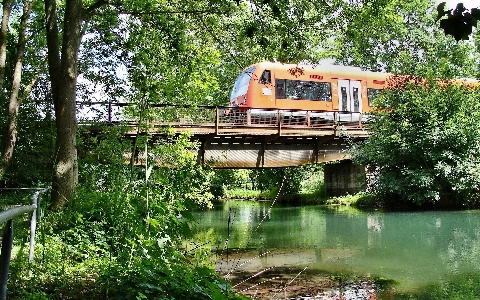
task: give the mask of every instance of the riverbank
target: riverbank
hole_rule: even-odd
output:
[[[292,253],[277,251],[259,256],[253,251],[230,252],[228,262],[225,253],[216,265],[216,272],[228,280],[237,292],[253,299],[322,299],[326,300],[341,299],[371,300],[376,298],[381,284],[383,290],[389,287],[384,280],[378,286],[377,279],[373,278],[331,274],[314,270],[309,270],[307,266],[303,268],[298,268],[299,255]],[[266,262],[273,267],[263,267]],[[285,266],[286,261],[290,261],[290,266]],[[275,268],[274,265],[283,265]],[[307,259],[302,262],[308,263]],[[305,255],[301,255],[303,260]],[[291,263],[296,260],[296,263]]]
[[[348,280],[322,274],[316,274],[301,270],[288,270],[277,270],[277,272],[268,273],[251,282],[252,286],[248,286],[243,290],[239,290],[240,293],[253,299],[296,299],[300,300],[313,299],[332,300],[343,299],[370,300],[377,299],[376,283],[372,280],[366,279],[353,279]],[[245,277],[255,275],[250,273],[241,274]]]
[[[224,197],[217,199],[217,201],[235,200],[260,201],[266,201],[264,200],[274,201],[280,205],[339,205],[357,207],[380,207],[384,206],[383,202],[373,196],[373,195],[363,192],[352,195],[347,195],[339,197],[326,198],[322,190],[310,193],[302,193],[279,197],[272,193],[246,189],[234,189],[226,192]]]

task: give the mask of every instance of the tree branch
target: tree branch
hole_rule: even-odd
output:
[[[94,15],[96,10],[105,5],[108,5],[110,1],[106,0],[98,0],[90,6],[84,9],[82,16],[83,20],[86,20],[90,18]]]
[[[134,15],[148,15],[169,14],[191,14],[196,15],[209,14],[213,14],[222,15],[228,12],[224,11],[206,10],[170,10],[148,11],[133,11],[123,10],[119,10],[117,11],[121,14]]]
[[[48,59],[46,58],[45,58],[41,65],[30,81],[25,87],[23,92],[19,100],[21,102],[29,95],[33,87],[42,73],[43,70],[47,67],[48,63]]]
[[[217,35],[211,30],[210,29],[202,18],[197,18],[200,22],[204,28],[204,30],[220,45],[222,46],[226,43],[223,43]],[[235,56],[230,50],[226,49],[228,54],[229,54],[236,65],[242,69],[243,69],[243,67],[238,61]]]
[[[6,47],[7,43],[8,25],[10,17],[12,1],[8,0],[4,0],[2,3],[3,11],[1,27],[0,32],[0,90],[3,90],[3,85],[5,73],[7,52]]]
[[[49,73],[51,79],[52,85],[52,95],[54,95],[53,99],[57,99],[56,95],[58,94],[58,80],[61,61],[60,60],[59,36],[59,32],[57,23],[56,2],[55,0],[45,0],[45,4],[46,24],[48,55]]]

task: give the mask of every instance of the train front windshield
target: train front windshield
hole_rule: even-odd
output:
[[[234,85],[231,95],[230,100],[236,99],[238,97],[246,94],[247,93],[249,84],[255,70],[255,66],[252,66],[241,73],[239,77],[237,79]]]

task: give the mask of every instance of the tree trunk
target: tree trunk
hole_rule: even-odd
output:
[[[61,59],[59,55],[59,34],[57,25],[56,6],[55,0],[45,0],[45,5],[47,21],[47,35],[49,70],[51,80],[57,132],[55,150],[55,168],[52,180],[52,208],[57,209],[65,205],[75,193],[78,180],[78,173],[76,141],[77,122],[76,117],[76,108],[75,104],[76,98],[77,64],[78,52],[81,38],[82,0],[67,0],[64,21]]]
[[[6,64],[7,50],[7,42],[8,26],[11,10],[11,0],[3,0],[2,3],[3,11],[1,27],[0,32],[0,91],[3,91],[3,85],[4,81]],[[2,179],[8,164],[5,160],[6,155],[4,153],[0,162],[0,177]],[[6,143],[6,148],[9,143],[10,138],[7,138]],[[8,130],[10,133],[10,124]],[[6,136],[8,137],[11,135],[9,134]],[[11,123],[10,119],[8,123]]]
[[[27,22],[32,8],[35,1],[29,3],[28,0],[24,0],[23,5],[23,12],[21,20],[17,46],[17,52],[15,58],[15,63],[13,75],[12,88],[10,93],[9,108],[8,112],[9,116],[7,137],[4,150],[0,164],[0,177],[1,179],[4,175],[12,158],[17,138],[17,119],[18,111],[22,101],[19,96],[22,74],[22,70],[23,60],[26,43],[25,33],[27,28]],[[3,86],[3,79],[5,72],[5,61],[6,49],[3,44],[0,44],[0,70],[1,68],[0,75],[2,79],[0,85],[0,90]],[[2,32],[0,36],[0,43],[4,43],[6,42],[4,38],[6,27],[4,29],[4,22],[9,22],[5,15],[2,21]],[[4,1],[5,6],[8,1]]]
[[[3,11],[1,27],[0,32],[0,91],[4,90],[3,89],[3,85],[5,73],[6,59],[6,49],[7,49],[6,45],[8,30],[8,26],[11,10],[11,0],[4,0],[2,3]]]

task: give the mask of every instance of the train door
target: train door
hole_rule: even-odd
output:
[[[339,106],[339,110],[343,111],[358,112],[362,112],[362,106],[361,85],[361,81],[349,80],[338,80],[338,88]]]

